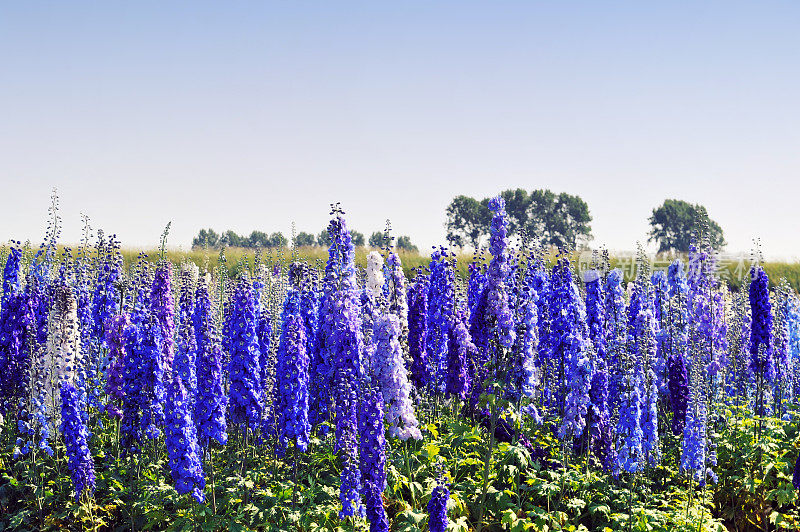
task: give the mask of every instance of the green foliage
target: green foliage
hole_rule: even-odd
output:
[[[497,443],[493,448],[485,502],[484,529],[518,532],[568,530],[706,532],[728,530],[799,529],[798,494],[791,484],[791,469],[797,455],[798,423],[764,417],[758,436],[759,420],[748,416],[745,408],[725,407],[718,418],[718,484],[699,487],[679,471],[679,441],[666,431],[663,464],[635,476],[602,474],[591,460],[587,467],[586,456],[565,455],[550,426],[538,426],[522,419],[531,448],[518,442]],[[56,441],[54,457],[38,455],[12,460],[14,426],[7,421],[0,436],[0,530],[84,530],[115,529],[160,530],[231,530],[366,531],[365,521],[340,521],[338,493],[340,463],[332,448],[331,435],[313,438],[308,453],[300,453],[295,486],[291,448],[284,458],[277,458],[271,442],[254,445],[234,431],[228,445],[204,456],[207,483],[205,504],[197,504],[173,490],[163,441],[148,442],[140,456],[121,457],[116,442],[116,424],[106,419],[103,426],[93,425],[91,444],[97,475],[96,495],[75,501],[65,463],[63,443]],[[442,469],[450,486],[449,514],[450,530],[467,532],[476,528],[488,438],[487,429],[456,414],[454,404],[435,414],[429,412],[422,442],[387,440],[387,484],[384,499],[393,531],[427,531],[427,505],[436,484],[437,470]]]
[[[725,243],[721,227],[709,217],[705,207],[698,204],[691,204],[685,201],[672,199],[666,199],[662,205],[654,209],[649,220],[651,227],[650,235],[648,240],[659,244],[659,252],[675,251],[680,252],[688,252],[693,239],[699,240],[701,235],[707,238],[715,249],[720,249],[724,247]]]
[[[506,209],[509,219],[509,233],[537,239],[544,245],[573,249],[581,242],[591,238],[590,216],[588,206],[579,196],[564,193],[556,194],[549,190],[534,190],[529,193],[522,189],[504,190],[500,194],[506,202]],[[489,236],[492,216],[488,207],[489,197],[479,201],[468,196],[460,195],[453,199],[446,209],[447,220],[446,224],[448,241],[455,246],[462,247],[468,245],[476,249]]]

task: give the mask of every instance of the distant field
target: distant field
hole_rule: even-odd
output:
[[[263,263],[290,262],[294,260],[305,260],[312,264],[319,260],[321,268],[327,259],[327,248],[315,246],[298,248],[295,252],[287,248],[279,250],[271,249],[263,250],[261,254]],[[750,261],[739,255],[732,256],[723,255],[719,262],[719,274],[727,280],[733,289],[737,289],[743,277],[749,273]],[[800,292],[800,262],[765,262],[763,266],[773,284],[779,283],[781,279],[786,279],[795,291]],[[168,250],[167,257],[176,264],[188,260],[193,262],[202,268],[215,268],[219,260],[219,250],[192,249],[188,251]],[[255,250],[243,248],[226,248],[225,255],[229,269],[233,272],[238,272],[246,263],[251,269],[255,261]],[[413,277],[415,269],[427,266],[430,259],[430,253],[398,251],[407,277]],[[626,281],[635,278],[635,255],[631,253],[611,257],[611,266],[622,268]],[[459,275],[466,276],[468,271],[468,265],[473,259],[472,253],[463,253],[456,256]],[[575,252],[571,257],[581,271],[588,268],[591,256],[591,252]],[[356,251],[356,263],[363,268],[366,264],[366,257],[371,248],[359,247]],[[126,266],[136,261],[140,250],[122,249]],[[659,257],[654,260],[652,266],[657,269],[665,269],[672,259],[668,257]],[[146,250],[149,260],[156,260],[159,255],[158,250]],[[548,262],[552,262],[556,254],[550,254]],[[683,255],[682,259],[686,262],[687,258]]]

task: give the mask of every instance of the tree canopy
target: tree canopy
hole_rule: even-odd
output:
[[[576,247],[580,241],[591,239],[591,218],[587,203],[578,196],[565,193],[556,194],[547,189],[528,192],[523,189],[504,190],[500,195],[504,198],[509,219],[509,234],[519,234],[523,232],[531,238],[537,238],[542,244],[560,247]],[[446,225],[448,241],[453,245],[461,247],[468,245],[476,248],[489,237],[492,214],[488,207],[490,197],[479,200],[468,196],[460,195],[454,198],[448,206],[446,212],[447,218]]]
[[[651,227],[648,241],[659,243],[659,252],[675,251],[680,252],[688,252],[693,239],[698,239],[703,235],[715,249],[719,249],[725,246],[725,242],[723,232],[719,224],[710,218],[705,207],[698,204],[692,204],[682,200],[668,199],[660,206],[654,209],[649,220]]]

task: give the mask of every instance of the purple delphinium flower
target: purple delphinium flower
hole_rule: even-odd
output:
[[[64,440],[70,473],[77,501],[85,491],[93,492],[95,488],[95,474],[93,458],[88,447],[89,433],[84,421],[81,411],[79,393],[73,384],[68,381],[62,381],[60,394],[61,400],[61,430]]]
[[[125,399],[125,384],[124,371],[126,356],[126,330],[131,324],[128,313],[121,313],[110,318],[104,328],[105,332],[105,342],[109,349],[108,357],[109,365],[105,388],[109,400],[106,408],[109,415],[120,418],[123,413],[113,401],[121,402]]]
[[[772,325],[773,319],[768,287],[769,279],[763,269],[754,267],[751,271],[752,280],[750,284],[749,291],[752,319],[750,335],[750,369],[757,377],[765,379],[769,383],[773,383],[775,376],[775,369],[773,361],[773,352]]]
[[[584,273],[584,279],[586,291],[586,313],[589,338],[592,342],[596,354],[605,360],[606,352],[606,341],[605,312],[603,288],[600,273],[596,270],[591,270]]]
[[[672,432],[677,436],[683,434],[689,391],[689,383],[687,363],[688,329],[688,312],[687,308],[688,286],[681,261],[676,259],[669,267],[667,276],[668,292],[668,300],[666,304],[666,312],[669,316],[665,319],[666,327],[662,349],[667,357],[668,375],[668,388],[673,415],[672,422]]]
[[[382,498],[382,493],[386,487],[385,457],[385,444],[383,416],[383,399],[379,391],[373,388],[362,389],[362,399],[359,411],[359,449],[363,499],[365,504],[366,516],[370,523],[370,532],[389,532],[389,526]]]
[[[398,316],[400,324],[401,334],[407,334],[408,328],[408,304],[406,286],[406,280],[401,260],[397,254],[390,252],[384,267],[384,273],[385,281],[383,289],[388,311]]]
[[[262,394],[258,339],[256,332],[256,303],[250,281],[244,276],[237,284],[234,295],[230,321],[229,406],[228,418],[230,422],[244,426],[253,431],[260,426],[262,411]]]
[[[15,245],[11,250],[4,269],[2,304],[0,308],[0,413],[16,410],[17,399],[25,395],[29,365],[28,332],[28,315],[33,313],[26,293],[20,286],[20,272],[21,250]]]
[[[408,336],[409,352],[411,359],[410,378],[415,387],[420,391],[431,383],[431,369],[426,348],[427,326],[427,304],[428,290],[427,277],[419,274],[414,281],[408,288],[409,316],[409,332]]]
[[[190,493],[198,503],[202,503],[204,499],[205,480],[201,461],[196,428],[192,416],[191,400],[179,377],[175,375],[171,384],[168,395],[168,401],[165,444],[169,455],[169,464],[176,491],[180,494]]]
[[[162,368],[166,378],[170,378],[172,374],[175,346],[174,336],[175,328],[174,320],[175,316],[174,304],[171,289],[172,266],[170,262],[162,262],[155,270],[150,296],[151,300],[151,309],[160,329],[162,355],[161,360]]]
[[[326,268],[326,289],[329,300],[323,316],[325,333],[325,348],[331,356],[333,373],[336,425],[336,439],[335,450],[340,453],[343,468],[341,474],[340,497],[342,508],[340,518],[365,515],[361,497],[361,479],[358,457],[358,430],[357,425],[358,385],[362,377],[363,340],[361,319],[359,313],[360,301],[354,261],[354,247],[343,217],[339,215],[331,221],[328,228],[332,243],[329,252],[329,264]]]
[[[508,217],[505,210],[505,202],[501,195],[489,200],[489,208],[494,214],[491,224],[490,251],[492,258],[489,264],[486,289],[487,297],[487,314],[493,318],[496,335],[501,346],[508,348],[513,346],[515,338],[515,327],[512,313],[509,304],[509,292],[506,285],[506,279],[509,274],[509,260],[507,248]]]
[[[186,389],[190,401],[194,402],[197,389],[196,363],[197,353],[197,340],[192,319],[194,303],[194,283],[197,270],[195,265],[191,264],[183,267],[180,274],[180,291],[178,315],[176,351],[174,362],[174,374],[178,376]]]
[[[277,397],[276,414],[281,440],[289,439],[294,440],[298,449],[305,452],[307,448],[310,431],[308,416],[308,371],[309,359],[306,350],[306,335],[304,322],[301,313],[301,293],[293,288],[289,288],[284,306],[282,330],[277,360],[276,377]]]
[[[466,309],[462,306],[455,312],[454,322],[449,329],[448,360],[448,371],[446,385],[446,393],[453,396],[462,401],[467,398],[470,386],[468,368],[469,362],[475,359],[476,349],[469,336],[467,313]]]
[[[400,332],[399,320],[395,314],[385,314],[376,321],[373,336],[374,349],[372,371],[376,382],[388,407],[386,413],[386,417],[389,423],[389,432],[391,436],[406,440],[410,438],[421,439],[421,435],[411,399],[411,386],[408,380],[399,340]]]
[[[600,358],[596,363],[596,367],[592,379],[590,392],[591,408],[589,433],[592,452],[598,459],[604,471],[611,474],[616,468],[616,456],[613,443],[612,428],[608,406],[608,374],[605,362]]]
[[[194,411],[194,417],[200,444],[207,448],[212,438],[222,445],[227,444],[227,427],[225,414],[228,400],[223,387],[222,376],[222,351],[219,339],[215,331],[213,320],[214,311],[205,279],[201,279],[197,286],[194,310],[192,318],[197,347],[196,371],[197,381],[197,392]]]
[[[431,497],[427,505],[427,509],[429,517],[428,522],[430,532],[446,532],[449,523],[447,515],[447,504],[450,497],[450,493],[448,487],[440,478],[432,493]]]

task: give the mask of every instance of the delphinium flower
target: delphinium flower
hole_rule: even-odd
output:
[[[589,337],[592,342],[596,354],[605,360],[606,348],[605,350],[606,342],[605,312],[603,288],[600,272],[596,270],[584,271],[584,280],[586,292],[586,315]]]
[[[668,387],[673,416],[671,425],[673,434],[677,436],[683,434],[689,391],[689,386],[687,365],[688,319],[687,300],[688,288],[681,261],[676,259],[669,267],[667,278],[669,297],[667,308],[669,316],[666,320],[667,326],[663,348],[667,354],[668,376]]]
[[[124,385],[123,422],[121,428],[123,449],[136,451],[143,433],[150,439],[159,438],[164,420],[163,406],[165,399],[165,391],[163,381],[162,357],[160,327],[147,305],[148,295],[145,287],[140,285],[131,318],[131,325],[126,331],[126,354],[124,368]]]
[[[275,367],[277,362],[274,356],[272,348],[273,338],[272,312],[270,308],[264,304],[263,295],[267,283],[270,279],[269,270],[265,265],[260,265],[257,276],[253,281],[253,295],[256,305],[256,332],[259,354],[259,381],[262,392],[262,401],[264,408],[262,415],[262,424],[265,434],[274,434],[275,423],[273,407],[276,402],[274,380]],[[292,265],[290,265],[289,272],[290,280],[292,276]],[[272,395],[271,399],[267,396]]]
[[[454,271],[446,249],[442,248],[433,252],[429,266],[430,272],[428,287],[428,312],[426,344],[426,350],[429,360],[433,367],[434,382],[432,387],[439,392],[443,392],[445,387],[447,360],[447,350],[448,328],[452,321],[452,315],[454,311]]]
[[[375,301],[383,296],[383,289],[385,281],[384,270],[384,260],[382,255],[377,251],[372,251],[367,255],[366,276],[366,287],[372,294]]]
[[[105,389],[108,399],[106,410],[110,416],[121,418],[122,412],[117,404],[121,404],[125,397],[125,389],[124,370],[126,354],[125,330],[131,325],[129,314],[121,313],[110,318],[104,328],[105,334],[105,342],[109,350],[108,356],[109,362]]]
[[[616,444],[618,468],[630,473],[638,473],[643,458],[642,441],[644,436],[641,425],[642,414],[641,409],[641,377],[636,368],[626,361],[623,365],[626,371],[621,386],[619,404],[619,417],[616,427],[617,440]]]
[[[528,284],[531,279],[526,279],[517,298],[517,331],[514,349],[514,356],[510,395],[515,398],[522,396],[530,398],[534,397],[537,381],[536,357],[538,344],[538,295],[533,287]],[[531,415],[536,408],[532,403],[529,407]]]
[[[77,408],[80,413],[85,409],[85,390],[81,390],[76,384],[76,366],[81,366],[81,339],[78,320],[76,299],[71,288],[62,284],[53,287],[52,306],[49,318],[47,347],[43,354],[37,358],[33,368],[33,390],[35,394],[36,412],[42,437],[40,448],[52,455],[52,451],[46,441],[54,436],[58,425],[58,416],[60,412],[60,393],[58,388],[61,382],[69,381],[77,391]]]
[[[197,266],[192,263],[182,265],[180,276],[180,290],[178,314],[176,351],[174,361],[174,374],[179,377],[187,392],[190,401],[194,401],[197,388],[196,366],[197,348],[197,341],[192,320],[195,285],[198,277]]]
[[[431,367],[426,348],[427,327],[428,279],[426,275],[418,275],[408,287],[409,315],[409,332],[408,337],[409,351],[411,359],[410,378],[417,390],[421,390],[428,386],[431,381]]]
[[[771,384],[775,378],[775,370],[772,351],[772,323],[773,319],[768,286],[768,276],[761,267],[753,267],[751,271],[751,280],[749,291],[752,319],[750,339],[750,355],[749,368],[757,384],[756,413],[763,416],[765,407],[764,396],[765,382]]]
[[[789,298],[787,305],[786,322],[787,348],[789,358],[791,361],[795,375],[793,396],[800,396],[800,379],[798,375],[798,367],[800,364],[800,298],[793,294]]]
[[[28,311],[28,298],[20,283],[20,263],[22,255],[21,249],[16,244],[11,249],[4,268],[2,305],[0,307],[0,412],[12,412],[17,407],[16,399],[22,397],[27,387],[28,357],[26,315]]]
[[[408,316],[409,306],[407,298],[406,283],[406,278],[402,266],[401,258],[395,252],[390,252],[384,268],[386,281],[384,284],[384,296],[387,303],[387,310],[398,317],[400,324],[402,338],[406,338],[408,333]]]
[[[366,516],[370,523],[370,532],[389,532],[389,526],[382,498],[382,493],[386,487],[384,422],[383,407],[383,399],[379,390],[373,387],[368,387],[362,391],[362,398],[359,410],[359,452],[363,499],[365,504]]]
[[[96,479],[93,460],[88,445],[90,434],[85,424],[81,410],[81,402],[78,391],[70,381],[64,380],[61,384],[60,394],[61,402],[61,432],[63,436],[68,459],[68,463],[76,500],[86,491],[94,492]]]
[[[197,433],[192,414],[191,400],[179,377],[175,375],[169,388],[167,411],[166,436],[165,442],[169,457],[169,465],[176,491],[180,494],[191,493],[192,497],[200,504],[204,501],[205,478],[202,467]]]
[[[624,290],[622,286],[623,274],[618,268],[609,272],[606,277],[603,291],[604,295],[605,339],[605,344],[607,356],[607,368],[609,372],[609,410],[614,411],[619,402],[621,392],[624,373],[622,365],[622,355],[626,347],[626,324]]]
[[[590,393],[591,409],[590,419],[591,423],[589,433],[592,453],[597,457],[604,471],[611,473],[616,470],[616,455],[613,442],[612,427],[608,405],[608,374],[605,362],[602,358],[596,361],[595,371],[592,377]]]
[[[485,288],[487,279],[486,265],[483,260],[483,256],[476,254],[472,262],[468,265],[469,275],[467,291],[467,300],[469,309],[471,314],[475,312],[475,308]]]
[[[794,386],[793,360],[790,355],[790,303],[793,290],[786,280],[783,278],[774,292],[775,305],[776,309],[773,330],[773,336],[774,342],[773,346],[774,362],[776,369],[776,377],[773,388],[773,395],[776,413],[780,415],[784,413],[783,403],[792,401]]]
[[[170,262],[164,261],[156,268],[150,295],[151,301],[151,309],[160,329],[162,354],[161,361],[165,377],[170,378],[172,374],[175,346],[174,336],[175,328],[174,320],[175,314],[173,298],[171,288],[172,266]]]
[[[361,478],[358,459],[358,433],[356,412],[358,407],[358,384],[362,377],[362,356],[363,348],[362,327],[359,311],[359,295],[354,260],[354,247],[341,212],[335,211],[336,217],[332,219],[328,229],[332,242],[329,252],[329,265],[326,269],[326,282],[330,299],[329,314],[324,315],[329,334],[326,348],[331,350],[332,356],[336,425],[336,448],[342,459],[340,498],[342,507],[340,518],[365,515],[361,497]]]
[[[585,429],[589,400],[589,394],[593,370],[592,363],[588,356],[585,336],[586,322],[585,308],[577,287],[573,280],[571,268],[568,259],[560,258],[553,270],[550,308],[551,316],[551,335],[554,358],[562,364],[564,369],[564,381],[562,385],[565,392],[562,424],[559,429],[559,436],[563,438],[579,438]]]
[[[230,328],[229,399],[229,421],[254,430],[260,426],[262,411],[262,394],[258,339],[256,332],[256,303],[249,279],[245,275],[237,283],[233,299],[230,322]]]
[[[214,310],[208,289],[208,283],[205,277],[199,281],[196,293],[194,310],[192,318],[197,346],[196,373],[197,377],[197,392],[194,411],[194,417],[200,444],[207,448],[212,438],[222,445],[226,445],[228,437],[227,433],[226,414],[228,398],[223,386],[222,377],[222,352],[220,342],[215,330],[214,317]]]
[[[395,314],[383,314],[375,325],[373,340],[374,347],[373,364],[372,370],[377,384],[387,405],[386,417],[389,423],[389,432],[391,436],[404,440],[409,438],[421,439],[421,435],[411,399],[411,386],[408,379],[399,341],[399,320]]]
[[[428,524],[430,532],[446,532],[448,528],[449,523],[447,515],[448,511],[447,506],[450,496],[450,491],[440,475],[436,486],[433,491],[427,506],[428,516]]]
[[[476,349],[469,336],[467,312],[466,308],[460,306],[454,315],[454,322],[449,329],[448,360],[448,371],[446,385],[446,393],[453,396],[462,401],[468,397],[470,384],[467,364],[475,358]]]
[[[657,357],[657,339],[658,330],[654,314],[653,289],[649,279],[645,276],[640,276],[637,280],[639,302],[635,325],[636,344],[638,350],[635,354],[637,366],[644,373],[641,415],[641,426],[644,437],[642,441],[642,452],[648,465],[655,466],[660,460],[660,448],[658,428],[658,414],[657,405],[660,379],[657,374],[659,367]]]
[[[293,440],[299,450],[305,452],[308,445],[310,430],[308,418],[308,371],[309,359],[306,350],[306,332],[301,311],[301,294],[296,288],[289,288],[284,305],[282,331],[278,353],[276,373],[277,400],[276,409],[276,418],[282,444],[287,440]]]
[[[113,234],[107,242],[100,233],[97,252],[101,255],[98,261],[98,267],[96,283],[92,299],[92,311],[93,335],[97,338],[107,347],[106,326],[114,316],[118,314],[120,308],[119,304],[120,296],[117,284],[120,279],[122,258],[119,252],[119,244]]]
[[[681,456],[681,471],[690,475],[703,486],[708,472],[708,459],[706,454],[708,445],[706,432],[707,414],[707,408],[703,390],[701,371],[699,367],[699,361],[696,360],[692,370],[690,395],[686,418]]]
[[[653,273],[651,277],[651,285],[653,289],[653,307],[654,317],[656,324],[656,360],[664,364],[660,369],[662,377],[659,381],[659,392],[663,395],[668,395],[668,377],[669,369],[668,352],[666,344],[668,335],[666,321],[668,317],[669,289],[666,272],[663,270],[658,270]]]
[[[508,299],[509,296],[505,278],[509,275],[507,244],[508,219],[505,209],[505,201],[500,195],[489,201],[489,208],[494,214],[491,224],[490,251],[492,258],[488,268],[487,285],[485,290],[487,299],[487,313],[494,319],[495,333],[500,343],[504,348],[509,348],[513,345],[515,338],[515,327]]]

